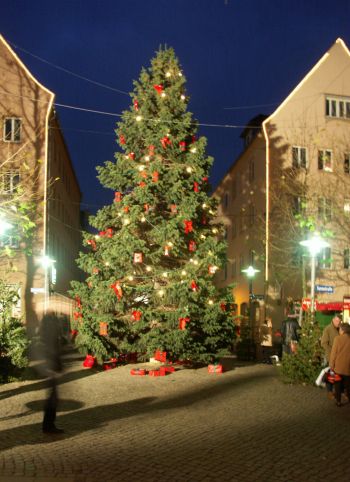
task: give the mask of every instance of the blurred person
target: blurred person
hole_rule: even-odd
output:
[[[282,323],[281,330],[282,344],[282,348],[283,354],[293,354],[295,351],[295,347],[299,340],[299,334],[300,326],[297,320],[298,315],[290,314]]]
[[[321,341],[321,345],[324,350],[327,363],[328,367],[330,364],[330,357],[333,344],[335,339],[339,334],[339,326],[341,322],[341,318],[339,314],[335,314],[332,319],[330,324],[325,327],[322,334]],[[333,390],[333,384],[326,380],[326,385],[327,395],[329,399],[334,399]]]
[[[44,415],[42,425],[42,430],[44,433],[55,434],[59,434],[65,432],[61,429],[57,428],[55,424],[58,401],[57,386],[57,380],[58,374],[62,371],[61,354],[61,337],[59,320],[55,314],[50,312],[44,315],[41,324],[41,339],[43,346],[43,351],[46,375],[48,376],[48,383],[49,395],[44,406]]]
[[[336,404],[339,408],[341,405],[341,398],[342,388],[344,388],[349,401],[350,399],[350,325],[346,323],[341,323],[339,326],[339,336],[335,336],[330,357],[330,368],[338,375],[340,375],[341,379],[334,381],[334,388]]]

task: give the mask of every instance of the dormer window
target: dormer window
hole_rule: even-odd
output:
[[[345,118],[350,119],[350,97],[336,97],[326,96],[326,116],[336,118]]]

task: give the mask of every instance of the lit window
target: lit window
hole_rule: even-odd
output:
[[[301,214],[306,212],[306,208],[307,206],[305,197],[301,196],[297,196],[293,197],[293,208],[294,214]]]
[[[332,151],[330,150],[319,150],[318,153],[318,169],[331,172],[332,170]]]
[[[326,97],[326,117],[334,117],[350,119],[350,98],[346,97],[345,98],[335,97]]]
[[[307,149],[304,147],[293,146],[292,149],[292,163],[293,167],[297,168],[301,167],[303,168],[307,168]]]
[[[345,199],[344,202],[344,215],[345,213],[348,217],[350,214],[350,199]]]
[[[6,232],[0,238],[0,247],[5,248],[3,247],[16,248],[14,249],[19,248],[19,238],[17,233],[16,235],[16,231],[15,227],[10,228],[12,229],[6,230]],[[18,229],[17,227],[17,231],[18,233]]]
[[[17,118],[5,118],[4,123],[3,140],[7,142],[20,142],[21,140],[21,119]]]

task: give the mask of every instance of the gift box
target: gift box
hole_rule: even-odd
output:
[[[171,373],[175,372],[175,368],[172,366],[162,366],[158,369],[162,372],[162,374],[166,375],[167,373]]]
[[[110,360],[104,361],[103,366],[103,370],[109,370],[115,368],[117,365],[117,358],[111,358]]]
[[[148,373],[149,376],[157,377],[160,376],[165,376],[165,372],[163,372],[159,369],[160,370],[150,370]]]
[[[220,364],[211,364],[209,365],[208,366],[208,372],[211,373],[223,373],[223,366]]]
[[[92,368],[96,363],[96,357],[95,357],[91,355],[86,355],[86,357],[83,363],[83,367],[86,368]]]
[[[164,352],[163,352],[159,350],[157,350],[154,355],[155,360],[159,361],[164,363],[166,360],[166,354],[168,353]]]
[[[131,375],[145,376],[147,373],[148,372],[144,369],[138,368],[134,368],[136,369],[131,369],[130,372]]]

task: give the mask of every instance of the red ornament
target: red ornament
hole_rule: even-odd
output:
[[[138,252],[135,252],[134,255],[134,262],[135,264],[140,263],[144,262],[143,261],[143,254]]]
[[[134,310],[133,312],[132,310],[132,319],[135,321],[140,321],[140,320],[142,316],[142,312],[138,310]]]
[[[120,282],[116,281],[116,282],[110,285],[110,286],[114,291],[119,301],[121,299],[123,294],[122,289],[120,285]]]
[[[99,234],[100,237],[104,237],[106,235],[106,231],[100,231]]]
[[[135,153],[134,152],[130,152],[128,155],[129,158],[133,160],[135,160]]]
[[[129,206],[125,206],[123,209],[124,212],[127,213],[129,212]]]
[[[195,241],[191,240],[190,239],[188,247],[189,251],[193,252],[196,251],[196,245]]]
[[[88,241],[87,239],[87,244],[91,246],[94,251],[96,250],[96,243],[94,239],[89,239]]]
[[[149,212],[150,208],[149,204],[145,203],[147,204],[144,204],[144,210],[147,214]]]
[[[221,304],[220,302],[220,307],[222,311],[226,311],[226,303],[222,302]]]
[[[122,199],[122,193],[118,191],[114,193],[116,194],[115,195],[114,202],[120,202]]]
[[[80,308],[82,307],[82,305],[80,297],[76,296],[75,298],[76,304],[77,302],[77,307]]]
[[[107,336],[108,334],[108,324],[105,322],[100,322],[99,327],[99,334],[102,336]]]
[[[143,171],[140,172],[141,177],[144,179],[148,178],[147,177],[147,172],[143,170]]]
[[[162,147],[165,149],[166,147],[171,145],[172,144],[170,138],[168,136],[164,136],[161,140]]]
[[[113,236],[113,229],[111,228],[107,228],[106,232],[106,236],[109,238],[112,238]]]
[[[192,137],[192,143],[196,142],[197,138],[194,134]]]
[[[93,266],[92,273],[94,274],[98,274],[100,270],[98,269],[100,268],[94,267]]]
[[[171,246],[167,245],[165,245],[164,250],[164,254],[165,256],[169,256],[170,254]]]
[[[202,179],[203,183],[207,183],[209,179],[208,177],[203,177]]]
[[[186,324],[191,321],[189,317],[180,317],[179,320],[179,329],[181,330],[185,330],[186,328]]]
[[[119,137],[119,141],[121,145],[124,145],[126,143],[126,139],[124,135],[122,133]]]
[[[193,188],[194,192],[198,193],[199,191],[199,183],[195,181],[193,184]]]
[[[152,174],[152,181],[154,182],[158,182],[159,178],[159,173],[156,171],[155,170]]]
[[[153,156],[155,152],[155,147],[154,145],[150,145],[148,149],[149,149],[149,156]]]
[[[143,188],[147,185],[146,184],[144,181],[140,181],[142,182],[139,182],[139,186],[142,188]]]
[[[181,141],[179,142],[180,150],[182,151],[186,151],[186,143],[185,141]]]
[[[207,219],[205,215],[203,215],[201,221],[203,225],[206,225],[207,223]]]
[[[156,90],[159,95],[163,92],[163,85],[161,84],[155,84],[157,85],[153,85],[154,89]]]
[[[177,210],[177,206],[176,204],[172,204],[171,203],[170,208],[172,214],[176,214],[178,212]]]
[[[196,292],[200,289],[199,288],[197,284],[193,279],[191,282],[191,287],[192,291]]]
[[[185,234],[187,234],[193,231],[193,222],[189,220],[184,220],[185,232]]]
[[[74,320],[80,320],[78,319],[82,318],[82,313],[80,312],[75,311],[73,314],[74,318]]]
[[[133,104],[134,106],[134,110],[137,111],[139,110],[139,104],[137,100],[135,99]]]

